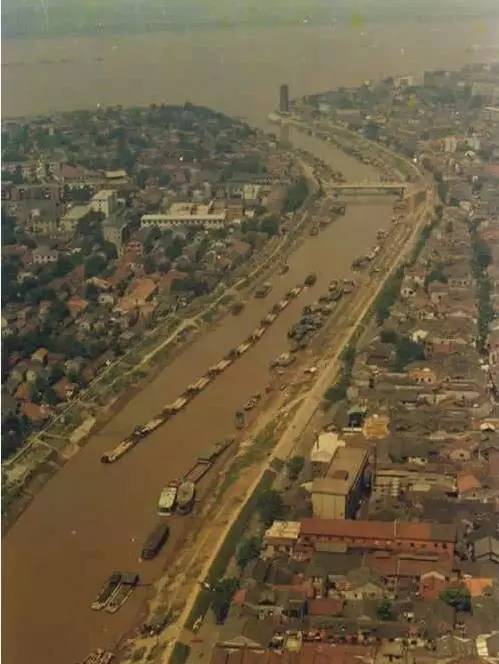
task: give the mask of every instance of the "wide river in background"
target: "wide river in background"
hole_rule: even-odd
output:
[[[114,647],[121,634],[136,623],[147,589],[140,589],[116,615],[92,612],[89,606],[103,580],[115,569],[139,571],[144,584],[155,581],[166,561],[163,554],[154,562],[138,564],[141,543],[156,520],[156,504],[160,490],[168,480],[183,475],[203,447],[233,432],[233,412],[253,394],[262,391],[268,381],[268,362],[287,347],[286,333],[304,306],[326,290],[330,279],[349,275],[352,260],[375,244],[376,229],[389,226],[392,202],[384,197],[350,204],[346,214],[315,237],[308,237],[289,260],[290,272],[273,279],[274,288],[266,300],[251,300],[239,317],[231,317],[191,345],[187,353],[181,354],[100,431],[43,489],[3,540],[3,655],[7,664],[73,664],[95,647]],[[494,58],[487,45],[493,44],[498,29],[470,23],[364,26],[364,32],[326,27],[243,31],[198,31],[188,35],[162,33],[121,37],[3,41],[3,113],[8,116],[117,103],[128,105],[156,102],[177,103],[187,99],[247,118],[251,122],[265,127],[267,114],[275,108],[278,84],[289,82],[293,96],[390,74],[416,73],[427,67],[457,67],[468,61]],[[289,306],[263,339],[203,392],[188,407],[113,466],[101,465],[99,455],[181,393],[188,384],[250,333],[272,304],[313,270],[318,274],[318,283]],[[317,140],[300,134],[291,135],[295,145],[310,150],[354,180],[376,177],[373,170]],[[174,539],[178,539],[194,517],[173,520]],[[481,43],[482,51],[469,48]]]

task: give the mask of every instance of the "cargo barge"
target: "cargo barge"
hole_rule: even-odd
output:
[[[166,542],[169,536],[169,526],[164,523],[158,523],[147,538],[142,548],[141,557],[142,560],[151,560],[157,555]]]
[[[178,487],[177,484],[172,482],[167,485],[161,492],[158,502],[158,506],[157,511],[160,516],[169,516],[173,511],[175,507]]]
[[[195,396],[203,391],[215,377],[221,374],[235,361],[245,353],[262,338],[266,331],[276,320],[278,316],[303,290],[303,285],[298,285],[290,290],[285,297],[278,301],[261,321],[259,325],[246,340],[233,349],[220,361],[208,369],[206,373],[187,387],[185,391],[173,402],[164,406],[160,414],[145,424],[135,427],[134,431],[111,450],[104,452],[101,457],[101,462],[107,464],[114,463],[129,451],[143,439],[183,409]],[[242,417],[236,415],[236,428],[240,429],[245,427],[244,412]],[[311,274],[304,280],[307,285],[315,284],[316,274]],[[265,283],[265,290],[271,284]]]

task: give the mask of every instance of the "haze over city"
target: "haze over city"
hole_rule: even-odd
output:
[[[2,537],[2,655],[8,664],[166,664],[315,664],[340,661],[344,664],[491,664],[499,658],[499,413],[497,404],[499,261],[499,7],[495,1],[427,0],[271,0],[4,0],[2,7]]]

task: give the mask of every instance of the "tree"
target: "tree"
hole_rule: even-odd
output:
[[[158,184],[161,186],[168,186],[171,181],[171,177],[169,173],[165,171],[161,171],[158,176]]]
[[[289,187],[286,198],[284,208],[286,212],[293,212],[299,208],[304,202],[308,194],[308,185],[305,178],[301,177],[296,183]]]
[[[297,478],[301,472],[304,466],[305,460],[303,456],[293,456],[287,463],[287,467],[288,477],[292,480]]]
[[[433,282],[437,281],[443,283],[447,283],[448,278],[443,269],[442,266],[439,265],[434,268],[426,275],[425,280],[424,287],[427,292],[429,286]]]
[[[375,304],[375,313],[378,324],[380,325],[389,317],[391,308],[395,302],[400,292],[400,287],[403,277],[403,271],[401,268],[393,277],[388,280],[378,297]]]
[[[84,293],[84,297],[88,300],[95,302],[98,300],[99,293],[99,289],[92,283],[91,282],[86,284]]]
[[[144,251],[146,254],[150,253],[154,246],[157,240],[161,239],[161,230],[157,226],[153,226],[150,230],[144,242]]]
[[[15,217],[8,215],[2,207],[1,218],[1,225],[2,241],[2,245],[6,245],[15,244],[17,241],[15,230],[16,230],[16,222]]]
[[[108,260],[114,260],[118,257],[116,245],[113,242],[109,241],[103,241],[101,244],[101,250],[105,253]]]
[[[49,319],[52,324],[56,324],[60,322],[66,318],[69,314],[69,310],[67,306],[64,302],[59,300],[55,300],[52,305],[49,311]]]
[[[481,270],[485,270],[490,264],[492,259],[490,249],[488,245],[484,240],[479,238],[475,239],[473,248],[474,252],[474,259],[478,264]]]
[[[387,621],[392,620],[394,616],[393,613],[393,607],[391,602],[387,599],[383,599],[378,603],[376,610],[377,615],[380,620]]]
[[[69,273],[76,265],[76,261],[74,256],[69,256],[66,254],[60,254],[53,268],[52,273],[54,277],[62,277]]]
[[[260,539],[256,537],[250,537],[242,540],[239,544],[236,551],[236,561],[240,569],[242,569],[253,559],[259,556],[261,545]]]
[[[142,189],[145,187],[147,179],[149,178],[150,174],[149,170],[143,168],[138,171],[135,177],[137,185]]]
[[[390,329],[383,329],[380,334],[380,339],[382,343],[387,343],[392,344],[396,343],[397,339],[398,339],[398,335],[394,330]]]
[[[146,274],[150,274],[154,272],[156,268],[155,262],[151,255],[150,257],[150,255],[144,257],[144,269],[146,273]]]
[[[452,607],[459,611],[471,611],[471,598],[468,589],[464,587],[449,588],[443,591],[440,595],[440,599]]]
[[[167,256],[172,260],[176,259],[177,257],[181,255],[183,248],[184,243],[181,238],[177,236],[172,240],[171,244],[167,247],[166,252]]]
[[[90,256],[86,259],[84,264],[85,274],[86,279],[90,278],[99,274],[103,271],[107,264],[107,259],[103,255],[99,254],[95,254]]]
[[[396,343],[396,347],[395,368],[399,370],[404,370],[405,366],[411,362],[425,359],[424,346],[420,343],[413,341],[409,337],[399,336]]]
[[[238,581],[234,578],[227,578],[217,582],[212,592],[211,608],[215,616],[217,624],[222,624],[226,617],[234,594],[238,587]]]
[[[269,216],[262,220],[260,227],[260,231],[264,232],[270,236],[273,236],[277,234],[279,230],[279,221],[275,217]]]
[[[25,437],[29,431],[29,425],[28,421],[24,416],[12,414],[5,419],[2,424],[2,442],[1,451],[2,459],[6,459],[15,452],[21,445]]]
[[[283,505],[282,500],[278,492],[270,488],[259,496],[257,502],[257,510],[261,520],[266,526],[270,526],[274,520],[279,519],[283,513]]]

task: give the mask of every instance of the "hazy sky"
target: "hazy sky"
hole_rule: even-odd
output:
[[[124,30],[141,30],[159,28],[186,28],[207,25],[217,25],[221,27],[254,24],[295,24],[301,22],[319,23],[354,20],[361,21],[416,16],[419,20],[444,14],[449,16],[487,14],[491,12],[499,13],[499,0],[2,0],[2,28],[4,35],[21,35],[43,33],[61,33]]]

